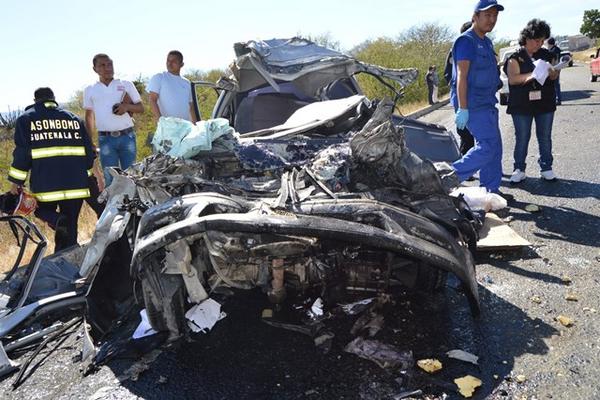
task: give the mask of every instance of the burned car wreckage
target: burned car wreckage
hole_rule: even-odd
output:
[[[408,86],[417,76],[416,69],[392,70],[365,64],[344,55],[298,38],[286,41],[249,42],[235,45],[237,58],[231,76],[216,83],[221,93],[213,117],[227,120],[204,148],[185,158],[171,156],[178,143],[156,136],[153,143],[158,152],[125,171],[114,171],[115,179],[103,194],[107,204],[90,244],[70,251],[69,260],[80,268],[69,280],[69,308],[85,306],[92,346],[108,332],[126,300],[135,297],[145,310],[155,331],[165,331],[174,339],[189,332],[185,312],[223,290],[261,288],[276,305],[293,298],[321,298],[326,308],[340,303],[348,292],[372,294],[391,291],[396,287],[434,290],[444,285],[448,271],[461,280],[474,315],[480,311],[472,254],[477,240],[478,221],[461,198],[450,197],[447,192],[458,183],[447,163],[458,157],[457,145],[446,129],[393,115],[395,100],[370,100],[362,94],[353,76],[360,72]],[[17,313],[14,300],[0,320],[5,348],[23,332],[23,325],[45,307],[39,304],[28,316],[18,317],[7,325],[5,316]],[[214,128],[213,120],[205,121],[208,131]]]

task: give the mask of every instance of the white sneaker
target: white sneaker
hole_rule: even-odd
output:
[[[515,169],[510,178],[510,182],[513,183],[518,183],[522,181],[526,178],[526,174],[525,172],[520,170],[521,169]]]
[[[543,180],[552,181],[556,180],[557,178],[555,174],[554,174],[552,170],[548,170],[546,171],[542,171],[541,173],[541,177]]]

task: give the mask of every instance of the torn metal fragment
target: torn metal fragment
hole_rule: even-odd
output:
[[[451,350],[446,353],[449,358],[457,359],[463,361],[471,363],[477,365],[478,363],[478,356],[476,356],[472,354],[462,350]]]
[[[366,340],[360,337],[354,338],[354,340],[347,344],[343,351],[350,353],[355,354],[362,358],[370,360],[374,362],[382,368],[394,368],[406,369],[413,364],[414,360],[413,359],[412,351],[401,351],[394,346],[374,340]]]

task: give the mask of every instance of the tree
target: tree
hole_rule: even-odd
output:
[[[351,54],[356,58],[361,61],[390,68],[418,68],[420,75],[416,82],[404,88],[403,103],[413,103],[425,100],[427,95],[427,89],[424,78],[425,73],[430,65],[437,65],[438,75],[443,72],[446,56],[456,35],[452,31],[449,27],[431,23],[426,23],[410,28],[400,34],[396,40],[384,37],[363,42],[352,49]],[[380,98],[391,95],[390,90],[373,78],[361,73],[357,78],[366,95],[371,98]],[[447,92],[447,86],[440,87],[442,93]],[[397,83],[389,82],[393,86],[398,88]]]
[[[195,94],[198,102],[201,116],[202,119],[207,119],[211,117],[213,108],[218,98],[218,94],[214,89],[207,87],[197,86],[195,90]],[[219,69],[213,69],[206,72],[196,69],[188,71],[188,73],[184,76],[191,81],[199,81],[215,83],[223,76],[227,76],[228,75],[227,71]]]
[[[16,121],[19,116],[24,112],[20,109],[12,110],[9,108],[7,112],[5,113],[0,112],[0,141],[8,140],[13,137],[13,131],[16,125]]]
[[[398,41],[401,46],[414,46],[419,47],[422,51],[423,58],[435,59],[440,52],[445,56],[452,42],[456,36],[448,26],[435,23],[424,23],[418,26],[414,26],[403,32],[398,37]]]
[[[511,40],[507,38],[502,38],[493,41],[494,46],[494,50],[495,50],[497,54],[499,54],[499,50],[503,48],[508,47],[510,46]]]
[[[312,34],[304,35],[300,32],[297,33],[297,36],[306,39],[315,43],[321,46],[337,51],[341,51],[341,46],[339,41],[335,39],[331,33],[329,31],[314,35]]]
[[[583,17],[583,22],[580,28],[580,33],[593,38],[600,38],[600,10],[596,9],[586,10],[585,9]]]

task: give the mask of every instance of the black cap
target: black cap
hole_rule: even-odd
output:
[[[54,94],[52,90],[48,87],[41,87],[37,89],[36,89],[34,93],[34,100],[36,103],[51,100],[55,100]]]

